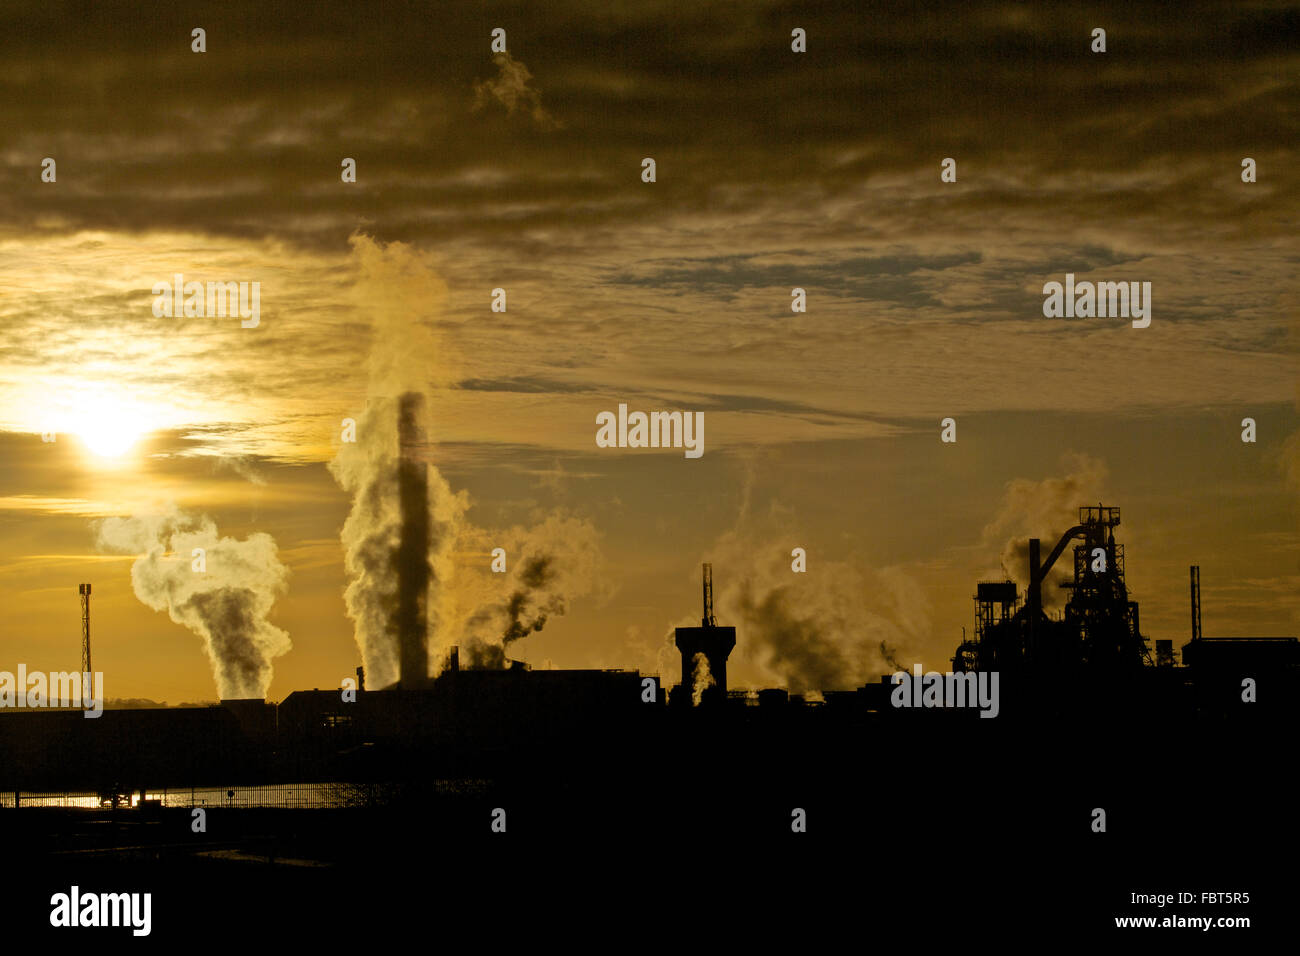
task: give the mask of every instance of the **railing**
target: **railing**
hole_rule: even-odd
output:
[[[214,807],[240,808],[325,809],[372,805],[382,799],[382,788],[375,785],[340,783],[291,783],[253,786],[209,786],[182,788],[145,789],[145,801],[156,801],[164,808]],[[10,792],[0,793],[0,808],[50,807],[88,809],[108,808],[113,805],[114,794],[89,791]],[[121,792],[116,795],[119,808],[138,807],[141,799],[139,790],[132,793]]]
[[[395,782],[333,782],[181,787],[145,789],[143,799],[167,809],[186,808],[328,809],[378,807],[433,797],[460,796],[485,793],[492,785],[492,780],[480,778],[446,778],[409,783]],[[82,790],[44,791],[0,791],[0,810],[33,807],[88,809],[111,808],[114,795],[111,791],[98,792]],[[140,807],[140,790],[129,793],[123,790],[117,793],[119,809],[136,809]]]

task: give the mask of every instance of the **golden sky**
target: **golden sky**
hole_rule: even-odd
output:
[[[845,5],[647,3],[628,13],[600,3],[432,11],[386,3],[329,12],[229,2],[134,16],[95,10],[76,23],[43,9],[0,13],[7,48],[0,82],[0,500],[0,668],[68,669],[79,663],[77,582],[94,582],[94,655],[110,697],[188,702],[217,696],[200,638],[132,593],[132,556],[103,548],[98,521],[179,510],[210,519],[222,538],[269,534],[288,573],[268,617],[293,643],[275,662],[269,696],[338,684],[357,664],[340,532],[352,502],[330,473],[343,419],[363,417],[381,340],[404,342],[431,400],[430,458],[465,510],[447,547],[445,643],[501,593],[486,564],[497,541],[513,553],[548,542],[565,574],[565,610],[510,650],[535,666],[639,668],[679,676],[665,636],[698,616],[698,563],[713,560],[721,622],[739,626],[731,685],[853,686],[886,669],[879,646],[941,670],[972,618],[971,596],[1016,536],[1058,537],[1083,503],[1120,505],[1130,582],[1148,638],[1188,637],[1186,565],[1202,565],[1206,634],[1295,634],[1300,628],[1297,375],[1296,18],[1282,3],[1190,3],[1159,17],[1121,5],[963,4],[893,15]],[[619,405],[705,412],[705,455],[596,448],[595,415]],[[1151,282],[1153,323],[1042,317],[1042,285],[1070,271],[1080,279]],[[235,317],[154,317],[152,286],[178,273],[188,280],[260,282],[261,324],[246,330]],[[489,32],[506,28],[510,58],[492,57]],[[790,573],[791,548],[808,549],[808,574]],[[939,443],[939,419],[957,419],[958,442]],[[1088,52],[1092,27],[1107,28],[1108,52]],[[808,53],[790,52],[794,26],[808,30]],[[791,313],[791,288],[807,289],[808,312]],[[939,181],[942,158],[957,159],[957,183]],[[190,52],[193,27],[207,29],[207,53]],[[1258,421],[1258,443],[1239,440],[1245,416]],[[1258,182],[1241,182],[1241,158],[1257,160]],[[342,158],[356,159],[357,183],[340,182]],[[642,158],[656,158],[657,182],[641,182]],[[41,182],[42,158],[57,160],[57,182]],[[496,287],[507,289],[508,312],[489,310]]]

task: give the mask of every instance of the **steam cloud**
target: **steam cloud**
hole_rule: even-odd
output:
[[[105,519],[99,526],[98,545],[109,550],[143,555],[132,566],[131,575],[134,593],[140,601],[155,610],[167,610],[171,619],[202,637],[220,698],[265,698],[273,675],[272,660],[291,649],[289,634],[269,623],[267,616],[277,597],[284,591],[289,573],[278,557],[273,537],[258,531],[242,541],[220,536],[210,518],[190,515],[173,506],[161,515]],[[192,570],[192,550],[205,549],[206,572]]]
[[[482,531],[466,531],[466,538],[477,538],[483,548],[490,541],[499,541],[509,554],[521,556],[507,561],[507,580],[501,585],[499,574],[492,574],[484,581],[473,611],[463,625],[467,659],[472,667],[505,667],[510,644],[543,629],[552,616],[564,614],[571,599],[590,592],[596,584],[595,570],[599,560],[599,541],[595,529],[587,520],[553,515],[537,526],[490,534]],[[503,602],[490,596],[504,592],[509,595]]]
[[[777,684],[794,693],[855,688],[895,670],[894,661],[899,656],[916,660],[898,649],[923,645],[930,636],[929,602],[919,584],[901,568],[865,569],[819,557],[816,574],[792,574],[789,548],[774,548],[771,542],[795,540],[790,530],[798,524],[778,507],[760,519],[750,517],[751,476],[742,487],[743,498],[736,526],[717,541],[707,556],[714,564],[719,624],[738,626],[745,639],[730,663],[733,675],[764,685]]]
[[[598,535],[588,521],[553,514],[536,526],[489,533],[467,523],[468,495],[454,491],[430,460],[436,437],[430,437],[416,453],[427,484],[427,531],[409,536],[403,550],[403,528],[419,528],[423,516],[409,513],[417,496],[407,495],[404,514],[402,490],[403,450],[398,410],[406,417],[408,445],[405,468],[412,468],[410,436],[435,436],[430,417],[430,377],[446,369],[445,350],[436,348],[428,318],[439,310],[447,292],[430,260],[399,242],[383,246],[362,235],[351,239],[361,278],[356,288],[358,306],[371,318],[367,408],[357,424],[357,442],[341,443],[329,469],[353,501],[341,533],[349,584],[344,594],[370,687],[388,687],[400,678],[402,621],[401,580],[425,583],[425,632],[418,635],[435,666],[453,643],[464,643],[463,660],[472,667],[504,667],[509,644],[541,630],[552,616],[565,613],[569,599],[593,590],[599,558]],[[452,588],[455,553],[488,553],[497,546],[507,550],[507,576],[489,573],[485,559],[481,574],[464,573]],[[412,553],[411,541],[427,539],[427,554]],[[419,620],[407,607],[406,629]]]
[[[716,681],[712,675],[706,655],[697,652],[692,659],[694,671],[694,682],[692,690],[692,706],[699,706],[702,700],[704,692],[710,687],[715,685]]]
[[[472,666],[500,668],[505,666],[506,658],[505,653],[511,643],[528,635],[542,630],[550,614],[564,614],[565,604],[562,595],[546,594],[545,587],[555,577],[551,569],[553,558],[547,554],[526,558],[519,576],[520,589],[513,592],[504,604],[479,611],[469,622],[472,629],[498,618],[503,618],[504,628],[498,643],[478,635],[466,635],[469,660]]]
[[[360,274],[356,289],[359,306],[368,313],[371,323],[367,407],[357,424],[357,442],[341,443],[329,469],[341,487],[352,495],[352,507],[341,533],[349,584],[344,596],[370,686],[383,687],[397,682],[400,672],[401,605],[398,586],[403,576],[423,583],[427,624],[417,640],[427,642],[429,632],[439,633],[446,618],[452,553],[466,501],[464,494],[454,494],[435,466],[428,462],[429,448],[415,449],[418,460],[405,466],[422,468],[427,481],[427,554],[413,554],[402,548],[402,528],[422,516],[403,513],[402,479],[403,461],[399,409],[405,417],[408,436],[430,434],[427,394],[436,356],[432,331],[423,319],[439,309],[447,291],[429,261],[399,242],[384,247],[362,235],[351,239]],[[403,395],[417,398],[403,405]],[[407,510],[414,506],[408,495]]]
[[[991,548],[1001,542],[1000,576],[1015,581],[1021,593],[1028,587],[1028,542],[1031,537],[1041,538],[1044,559],[1061,534],[1078,523],[1078,507],[1102,500],[1107,471],[1104,462],[1087,456],[1066,456],[1062,466],[1069,471],[1065,476],[1048,478],[1040,481],[1018,478],[1007,483],[997,513],[982,531],[983,543]],[[1058,584],[1073,581],[1072,561],[1060,559],[1041,586],[1042,606],[1046,611],[1064,605],[1065,596]]]
[[[899,645],[915,645],[924,641],[930,631],[926,599],[917,584],[897,568],[863,571],[835,562],[820,562],[816,580],[797,575],[793,584],[788,564],[782,561],[749,571],[735,587],[727,588],[722,602],[743,626],[750,654],[764,671],[793,693],[827,690],[847,690],[868,683],[883,673],[898,670]]]

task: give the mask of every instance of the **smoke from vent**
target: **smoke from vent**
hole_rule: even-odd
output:
[[[480,610],[469,620],[470,628],[478,629],[498,620],[504,627],[498,642],[482,635],[471,635],[467,644],[472,666],[483,668],[500,668],[506,665],[506,653],[510,644],[528,635],[542,630],[551,614],[563,614],[566,608],[562,595],[547,592],[547,585],[554,582],[553,557],[549,555],[536,555],[525,559],[517,579],[519,589],[513,591],[504,603]]]
[[[893,672],[902,671],[909,671],[911,670],[898,660],[896,650],[889,647],[886,641],[881,640],[879,649],[881,657]]]
[[[702,653],[696,653],[692,659],[692,668],[694,677],[692,691],[692,706],[699,706],[702,700],[704,692],[710,687],[717,683],[711,673],[707,656]]]
[[[508,552],[507,575],[489,574],[481,581],[472,612],[463,624],[464,643],[471,667],[500,668],[507,665],[507,652],[513,643],[541,631],[552,617],[565,614],[570,600],[590,592],[597,583],[595,570],[600,558],[598,535],[587,520],[552,515],[540,524],[528,529],[518,527],[499,533],[466,530],[466,536],[476,538],[485,551],[490,542],[496,542]],[[504,600],[495,596],[505,594]]]
[[[155,610],[167,610],[171,619],[202,637],[220,698],[265,698],[273,676],[272,660],[291,649],[289,635],[266,620],[272,606],[286,586],[288,570],[279,560],[274,538],[259,531],[242,541],[218,535],[215,524],[209,518],[190,515],[172,506],[161,515],[105,519],[98,528],[98,546],[112,551],[141,554],[131,568],[133,590],[138,599]],[[194,548],[203,548],[206,571],[193,570]]]
[[[919,660],[913,652],[932,638],[928,596],[914,579],[901,567],[868,569],[819,556],[815,573],[792,572],[790,549],[795,543],[811,548],[793,515],[775,503],[756,517],[751,508],[759,467],[751,461],[741,485],[741,500],[735,524],[692,564],[711,561],[715,572],[715,608],[719,625],[737,627],[738,643],[728,662],[729,685],[780,686],[793,693],[853,689],[896,670],[895,659]],[[675,626],[698,626],[699,610],[684,613],[672,623],[657,650],[647,649],[646,667],[669,674],[676,669]],[[683,595],[699,594],[698,579],[683,578]],[[772,545],[779,541],[789,542],[784,549]]]
[[[816,574],[791,572],[789,552],[771,546],[771,541],[791,538],[789,532],[775,526],[727,533],[708,552],[721,587],[716,600],[719,624],[738,627],[739,643],[729,662],[731,682],[782,686],[792,693],[853,689],[898,669],[897,659],[918,660],[913,653],[930,639],[929,600],[916,581],[901,568],[864,569],[842,562],[819,558]],[[671,632],[660,652],[660,670],[668,666]]]
[[[777,584],[763,570],[752,570],[723,596],[723,606],[738,618],[745,641],[745,657],[759,664],[764,674],[793,693],[826,690],[849,690],[874,680],[880,674],[897,670],[898,645],[917,645],[929,635],[923,595],[917,594],[914,617],[900,616],[896,610],[883,606],[890,589],[915,587],[897,568],[862,573],[846,566],[822,562],[816,579],[808,580],[796,575],[796,583]]]

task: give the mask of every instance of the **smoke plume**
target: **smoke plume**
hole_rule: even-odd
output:
[[[1062,462],[1067,474],[1038,481],[1020,478],[1008,482],[995,516],[983,529],[982,538],[986,548],[1001,545],[999,576],[1015,581],[1021,593],[1029,586],[1028,543],[1031,536],[1042,540],[1041,558],[1045,558],[1063,533],[1078,523],[1078,507],[1101,502],[1108,471],[1103,461],[1086,456],[1071,455]],[[1073,565],[1066,554],[1055,566],[1041,588],[1042,606],[1046,611],[1064,605],[1065,594],[1059,584],[1073,581]],[[996,577],[991,569],[986,578]]]
[[[357,306],[369,319],[371,333],[366,411],[357,422],[356,442],[341,443],[329,470],[353,500],[341,534],[349,583],[344,595],[370,687],[389,687],[403,675],[402,661],[426,670],[443,659],[452,644],[464,644],[462,660],[471,667],[504,667],[509,645],[543,629],[550,619],[566,611],[568,601],[595,588],[599,537],[588,521],[553,514],[533,527],[491,532],[473,527],[464,517],[470,501],[464,491],[455,492],[431,461],[438,437],[430,414],[432,377],[445,381],[450,363],[445,348],[435,342],[431,323],[447,292],[429,259],[398,242],[383,246],[362,235],[351,238],[358,271]],[[490,573],[487,559],[466,566],[452,588],[455,554],[488,554],[497,546],[506,550],[508,574]]]
[[[692,706],[699,706],[702,700],[704,692],[710,687],[715,685],[716,681],[712,675],[707,657],[702,653],[696,653],[692,658],[694,677],[692,692]]]
[[[722,603],[743,627],[748,653],[768,677],[794,693],[825,690],[848,690],[868,683],[883,673],[897,670],[901,646],[916,646],[928,638],[929,624],[926,600],[916,585],[897,568],[861,571],[844,564],[821,561],[816,577],[792,574],[784,561],[784,583],[779,569],[770,565],[750,568],[735,586],[726,588]],[[906,591],[906,600],[897,599]]]
[[[341,443],[329,469],[341,487],[352,495],[352,507],[341,533],[349,584],[344,597],[370,686],[380,688],[396,682],[400,674],[402,635],[419,642],[419,654],[407,646],[407,662],[425,658],[429,633],[439,633],[447,615],[452,552],[467,500],[463,494],[455,494],[430,460],[431,451],[424,437],[432,433],[427,395],[438,356],[428,318],[440,308],[447,290],[429,261],[399,242],[385,247],[362,235],[351,239],[358,271],[357,304],[369,317],[371,332],[366,410],[357,422],[356,441]]]
[[[220,698],[265,698],[273,675],[272,661],[292,647],[288,634],[267,621],[268,612],[286,586],[288,571],[279,559],[273,537],[258,531],[242,541],[218,535],[215,524],[209,518],[190,515],[172,506],[161,515],[105,519],[99,526],[98,545],[117,552],[141,554],[130,572],[136,597],[154,610],[167,610],[171,619],[202,637]],[[193,552],[197,547],[204,550],[205,571],[193,569]]]
[[[773,542],[810,543],[796,538],[798,523],[786,510],[776,507],[758,518],[750,514],[753,480],[745,481],[740,512],[734,529],[723,535],[706,556],[714,565],[719,624],[737,626],[742,639],[733,657],[735,673],[763,685],[777,684],[794,693],[855,688],[897,668],[891,664],[896,657],[917,658],[903,651],[924,645],[930,637],[929,601],[920,586],[902,568],[863,569],[852,563],[818,557],[815,572],[793,573],[789,546],[774,546]]]
[[[468,663],[473,667],[504,668],[511,643],[542,630],[552,616],[565,614],[569,601],[590,592],[597,583],[596,570],[600,557],[598,535],[589,521],[554,514],[536,526],[493,533],[465,528],[466,543],[486,550],[493,541],[507,551],[507,574],[487,574],[470,604],[474,608],[462,626]]]

